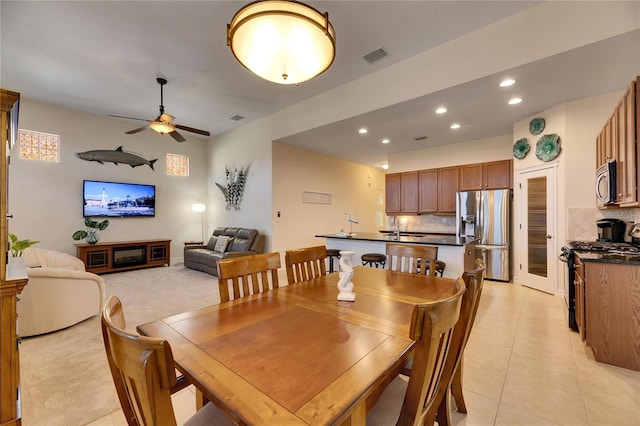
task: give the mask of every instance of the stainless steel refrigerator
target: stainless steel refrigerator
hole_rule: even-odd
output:
[[[456,230],[459,237],[474,237],[478,239],[476,243],[476,257],[482,258],[486,264],[486,273],[485,278],[494,280],[505,281],[511,280],[510,226],[512,199],[512,190],[484,190],[482,191],[468,191],[458,192],[456,201],[457,213]]]

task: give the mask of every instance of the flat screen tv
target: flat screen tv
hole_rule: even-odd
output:
[[[155,185],[125,183],[83,180],[83,217],[155,217]]]

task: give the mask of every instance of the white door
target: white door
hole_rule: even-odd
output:
[[[516,187],[519,203],[519,221],[515,231],[519,233],[519,256],[518,256],[520,283],[538,290],[553,294],[555,294],[556,284],[556,217],[556,165],[519,172]]]

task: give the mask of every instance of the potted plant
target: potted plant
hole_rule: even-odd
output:
[[[88,244],[96,244],[99,240],[99,236],[98,231],[101,231],[107,228],[109,224],[109,220],[104,220],[100,222],[94,220],[89,217],[85,217],[85,224],[86,230],[79,230],[75,232],[72,237],[74,240],[78,240],[85,239]]]
[[[10,249],[11,253],[13,257],[18,257],[22,256],[24,250],[34,244],[39,243],[39,241],[34,241],[26,239],[27,240],[18,240],[18,237],[14,233],[9,233]]]

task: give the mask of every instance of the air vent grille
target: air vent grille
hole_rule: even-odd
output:
[[[363,58],[370,64],[381,59],[386,56],[387,56],[387,52],[381,48],[380,48],[364,56]]]
[[[236,121],[239,121],[245,118],[245,117],[238,115],[234,115],[234,116],[229,119]]]
[[[416,141],[425,140],[428,138],[425,136],[418,136],[414,137],[415,142]]]

